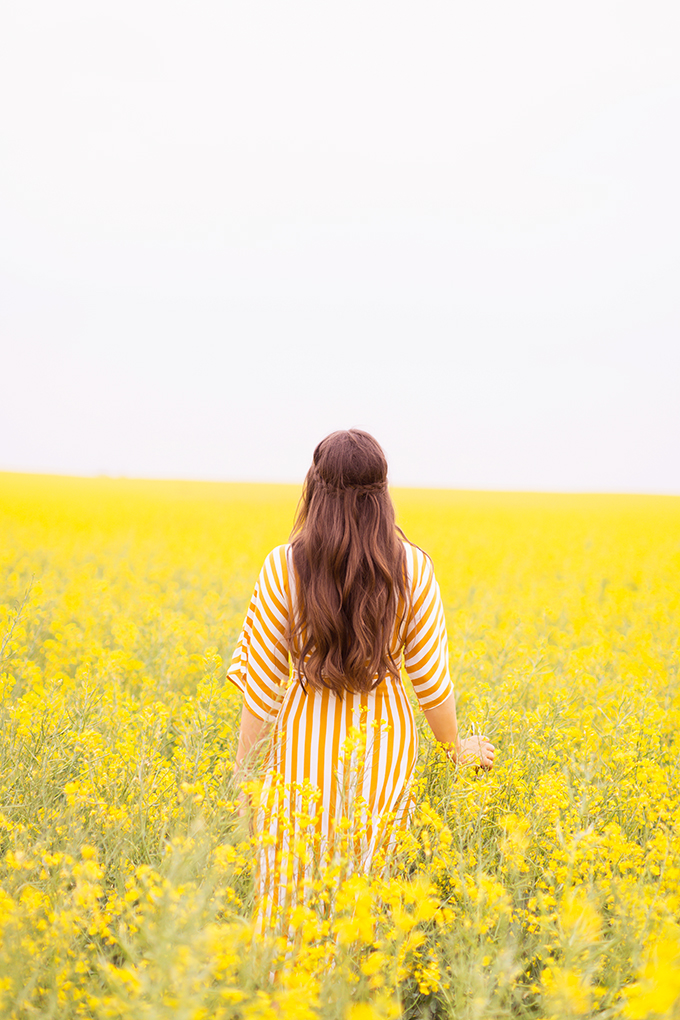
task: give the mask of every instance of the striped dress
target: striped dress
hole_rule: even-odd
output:
[[[277,547],[268,555],[260,572],[227,676],[238,687],[251,714],[273,726],[264,763],[256,825],[263,835],[258,871],[259,902],[267,920],[305,900],[305,887],[336,855],[364,870],[383,859],[395,829],[407,825],[410,809],[410,785],[418,750],[418,736],[412,707],[401,680],[388,676],[371,693],[344,693],[341,697],[326,689],[319,691],[300,683],[291,663],[289,644],[292,614],[296,604],[295,581],[290,544]],[[430,560],[418,549],[404,542],[410,605],[406,618],[392,636],[392,653],[397,663],[403,654],[403,664],[421,708],[427,710],[443,704],[453,693],[448,664],[447,636],[442,601]]]

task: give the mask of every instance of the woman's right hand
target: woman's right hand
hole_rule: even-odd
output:
[[[463,739],[460,743],[457,758],[458,763],[462,766],[474,766],[489,770],[493,767],[495,748],[485,735],[476,735]]]

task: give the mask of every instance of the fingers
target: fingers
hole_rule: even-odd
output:
[[[480,744],[480,759],[482,766],[487,769],[493,768],[495,750],[494,745],[489,741],[487,737],[482,737]]]
[[[478,735],[464,739],[461,743],[459,761],[461,765],[472,765],[478,768],[489,770],[493,767],[495,754],[495,750],[494,746],[485,735]]]

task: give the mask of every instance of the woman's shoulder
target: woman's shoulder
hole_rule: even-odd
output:
[[[287,577],[288,571],[288,564],[291,546],[289,542],[275,547],[266,555],[261,571],[270,573],[274,572],[283,578]]]
[[[429,582],[434,575],[433,565],[430,557],[425,551],[407,541],[403,541],[404,548],[406,556],[406,564],[407,576],[410,583],[411,590],[414,591],[425,584]]]
[[[272,549],[265,558],[258,577],[258,583],[261,589],[264,585],[271,590],[282,592],[288,590],[288,577],[289,573],[288,562],[288,545],[281,545]]]
[[[265,558],[258,577],[256,587],[259,592],[259,596],[263,603],[269,606],[270,611],[275,613],[282,612],[284,607],[288,604],[290,592],[289,573],[287,551],[289,547],[285,545],[280,545],[271,550]]]

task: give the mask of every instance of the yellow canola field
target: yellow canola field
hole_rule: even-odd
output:
[[[312,902],[295,912],[291,939],[256,937],[252,920],[252,871],[258,841],[238,819],[232,770],[240,703],[224,674],[264,554],[288,537],[299,492],[295,487],[0,475],[0,1016],[11,1018],[110,1018],[156,1020],[452,1018],[680,1018],[680,785],[679,752],[680,498],[395,490],[399,521],[409,537],[432,555],[447,611],[451,660],[463,733],[485,731],[497,745],[497,766],[490,775],[450,766],[422,729],[416,820],[382,875],[347,875],[340,864],[317,874]]]

